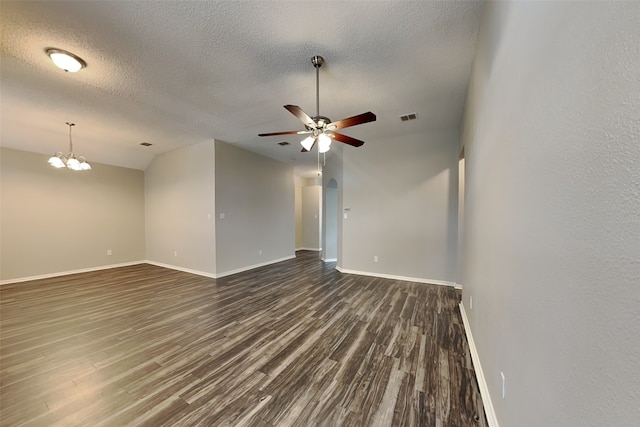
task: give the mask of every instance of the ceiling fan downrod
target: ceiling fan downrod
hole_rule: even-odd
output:
[[[319,110],[319,70],[321,66],[322,66],[324,62],[324,58],[321,56],[317,55],[312,57],[311,61],[316,70],[316,117],[320,117]]]

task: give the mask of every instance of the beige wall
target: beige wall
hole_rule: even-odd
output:
[[[1,270],[0,280],[7,281],[148,260],[153,263],[212,276],[249,268],[294,256],[295,233],[294,178],[291,166],[226,144],[211,141],[157,155],[145,172],[94,163],[94,170],[81,173],[54,169],[47,164],[48,156],[3,148],[1,152]],[[220,237],[216,236],[216,224],[221,228]],[[215,170],[218,154],[220,158],[219,169]],[[224,220],[215,213],[227,213]]]
[[[144,260],[144,180],[143,171],[94,163],[91,171],[76,172],[65,169],[56,169],[46,164],[49,156],[0,147],[0,202],[1,280],[24,278]],[[107,256],[107,250],[113,251],[111,256]]]

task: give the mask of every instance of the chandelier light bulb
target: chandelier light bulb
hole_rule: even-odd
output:
[[[67,167],[74,170],[81,170],[80,167],[80,163],[78,159],[74,157],[70,157],[67,161]],[[73,156],[73,154],[70,155]]]
[[[48,162],[54,167],[56,168],[60,168],[65,167],[65,164],[61,157],[63,153],[57,153],[57,154],[51,157]]]
[[[84,160],[79,165],[81,170],[90,170],[92,169],[89,163]]]

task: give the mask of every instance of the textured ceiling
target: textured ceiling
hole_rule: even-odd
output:
[[[299,135],[259,138],[257,133],[304,129],[302,124],[282,106],[293,103],[315,116],[315,70],[309,61],[313,55],[322,55],[326,61],[320,72],[320,113],[335,120],[369,111],[376,113],[378,121],[346,129],[344,133],[364,141],[433,129],[457,127],[461,118],[482,6],[481,2],[439,1],[387,1],[355,2],[305,1],[291,2],[269,1],[181,1],[17,2],[3,1],[0,7],[2,39],[1,52],[1,146],[49,154],[66,149],[69,140],[65,121],[74,121],[74,151],[92,161],[144,170],[154,155],[183,146],[217,139],[293,164],[299,174],[312,172],[316,163],[315,153],[300,153]],[[71,51],[87,61],[88,67],[74,75],[55,68],[44,52],[48,46]],[[399,115],[416,112],[419,119],[401,123]],[[283,140],[292,143],[284,148],[276,144]],[[144,141],[154,144],[146,149],[138,144]]]

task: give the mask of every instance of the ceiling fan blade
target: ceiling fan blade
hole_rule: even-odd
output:
[[[326,127],[331,130],[344,128],[361,124],[371,122],[376,120],[376,115],[370,111],[365,113],[361,114],[334,122],[331,123]]]
[[[310,131],[304,130],[306,131],[288,131],[269,133],[262,133],[257,135],[261,137],[270,136],[284,135],[295,134],[307,134],[312,132]]]
[[[343,134],[335,132],[326,132],[326,134],[332,138],[338,141],[355,147],[359,147],[363,145],[364,141],[359,140]]]
[[[311,117],[302,110],[299,106],[293,105],[286,105],[283,107],[294,115],[300,120],[307,126],[311,128],[315,128],[316,124]]]

